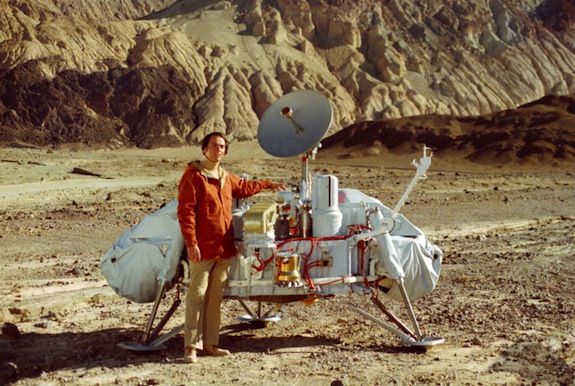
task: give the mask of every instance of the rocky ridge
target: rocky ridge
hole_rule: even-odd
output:
[[[340,0],[285,1],[261,0],[239,1],[179,1],[159,0],[103,2],[60,0],[0,0],[0,141],[22,141],[45,145],[78,141],[92,145],[158,147],[194,143],[210,130],[222,130],[236,140],[255,138],[258,119],[271,103],[289,91],[307,88],[323,92],[334,105],[334,122],[330,134],[353,123],[428,114],[455,115],[481,115],[515,107],[550,94],[561,95],[575,93],[575,5],[567,0],[524,1],[499,0],[462,2],[452,1],[410,1]]]
[[[397,153],[412,152],[427,146],[437,153],[455,152],[474,162],[488,164],[528,163],[546,165],[558,165],[575,162],[575,96],[547,96],[536,101],[511,109],[481,116],[470,116],[462,117],[434,115],[418,116],[381,121],[372,121],[353,124],[322,141],[323,150],[342,146],[346,149],[339,157],[349,158],[381,154],[384,149]]]

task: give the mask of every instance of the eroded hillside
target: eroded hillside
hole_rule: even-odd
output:
[[[550,94],[561,95],[575,92],[575,6],[566,0],[524,1],[405,1],[345,0],[283,1],[261,0],[239,1],[175,1],[161,0],[104,2],[60,0],[0,0],[0,141],[23,141],[41,144],[80,142],[110,146],[136,145],[144,147],[171,146],[194,142],[213,129],[224,131],[237,140],[254,138],[259,117],[272,102],[289,91],[307,88],[323,92],[335,107],[331,134],[353,123],[426,114],[459,115],[480,115],[512,108]]]

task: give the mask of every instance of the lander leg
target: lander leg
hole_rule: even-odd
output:
[[[370,232],[366,232],[355,236],[356,240],[365,239],[368,237],[374,237],[377,241],[379,248],[379,261],[387,276],[395,281],[400,292],[402,301],[406,307],[409,318],[413,327],[413,331],[408,328],[401,320],[394,315],[373,295],[372,300],[389,319],[393,324],[384,321],[352,305],[352,309],[367,318],[373,321],[399,337],[404,345],[412,347],[420,347],[427,348],[444,343],[444,338],[424,336],[421,331],[407,291],[404,284],[405,272],[399,259],[397,251],[392,241],[389,231],[392,227],[393,221],[389,222],[384,218],[380,211],[377,209],[371,213],[370,219],[372,226],[375,230]]]
[[[144,333],[140,342],[129,341],[125,342],[121,342],[117,345],[121,348],[132,351],[144,352],[153,351],[164,349],[163,343],[179,333],[183,330],[183,325],[174,328],[166,334],[159,336],[160,332],[177,309],[181,302],[179,295],[175,300],[164,316],[161,319],[152,331],[152,327],[156,317],[160,302],[161,302],[166,292],[170,286],[170,282],[162,282],[157,292],[153,307]]]
[[[426,350],[434,346],[442,344],[445,342],[444,338],[422,335],[410,301],[405,291],[402,281],[399,279],[398,284],[401,290],[406,307],[415,332],[410,329],[395,315],[373,294],[371,300],[388,318],[392,323],[383,320],[354,305],[350,305],[351,309],[368,319],[378,324],[399,337],[404,346],[422,348]]]
[[[425,336],[422,333],[410,300],[404,284],[404,276],[403,269],[397,258],[397,253],[389,236],[388,231],[376,237],[383,248],[380,258],[383,264],[391,274],[396,282],[413,328],[412,332],[402,321],[387,309],[377,297],[372,296],[372,301],[388,318],[395,326],[376,317],[357,307],[352,305],[352,309],[398,336],[403,344],[410,347],[421,347],[427,349],[436,345],[443,344],[445,340],[439,337]]]
[[[247,322],[258,328],[262,328],[266,326],[270,322],[277,322],[281,320],[281,306],[279,303],[275,303],[274,306],[264,313],[262,309],[262,302],[260,301],[257,302],[257,310],[253,311],[248,305],[247,303],[240,299],[238,301],[246,311],[249,314],[240,316],[239,319],[244,322]]]
[[[164,343],[183,331],[184,325],[176,326],[162,336],[160,333],[174,314],[182,302],[180,298],[179,288],[175,289],[178,291],[176,298],[164,316],[160,320],[154,329],[152,330],[160,304],[164,298],[166,293],[174,284],[169,281],[162,281],[159,287],[154,300],[154,304],[144,332],[140,341],[136,342],[133,341],[121,342],[117,346],[126,350],[142,352],[162,350],[165,349]],[[180,271],[177,275],[177,281],[185,284],[189,278],[188,266],[186,262],[182,260],[179,267]]]

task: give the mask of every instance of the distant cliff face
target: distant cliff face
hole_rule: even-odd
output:
[[[566,0],[409,1],[405,0],[304,0],[188,1],[158,0],[96,2],[89,0],[0,0],[0,141],[19,140],[41,144],[69,142],[150,147],[193,143],[210,131],[219,129],[235,139],[254,139],[259,119],[267,107],[283,94],[298,89],[314,89],[326,94],[335,109],[331,133],[356,122],[425,114],[478,115],[515,107],[550,94],[575,94],[575,4]]]

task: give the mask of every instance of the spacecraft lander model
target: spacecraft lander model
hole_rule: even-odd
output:
[[[378,200],[355,189],[339,188],[337,176],[318,174],[311,176],[308,163],[314,159],[321,140],[331,125],[333,113],[330,103],[322,94],[307,89],[285,94],[265,111],[258,128],[258,143],[268,153],[277,157],[299,157],[301,162],[301,182],[287,191],[279,192],[276,201],[251,203],[244,199],[234,200],[232,211],[239,256],[233,260],[229,281],[224,293],[225,298],[238,300],[248,314],[241,317],[247,323],[261,324],[281,320],[281,305],[288,302],[317,300],[328,296],[348,294],[352,291],[368,296],[388,319],[384,320],[352,304],[351,309],[396,335],[405,346],[428,348],[443,343],[445,339],[423,335],[411,303],[435,289],[439,277],[443,255],[440,249],[426,238],[423,232],[407,220],[399,211],[418,181],[425,178],[432,156],[424,146],[422,158],[412,161],[416,172],[394,209],[386,207]],[[137,351],[149,351],[163,348],[163,343],[183,330],[183,326],[177,326],[161,336],[163,329],[180,304],[180,292],[186,289],[188,267],[176,212],[177,204],[175,200],[149,215],[121,236],[102,258],[101,269],[109,284],[118,294],[139,303],[153,302],[152,311],[140,342],[120,342],[122,348]],[[410,322],[409,326],[392,313],[381,299],[403,302]],[[177,291],[177,295],[163,317],[153,326],[160,304],[167,299],[167,291]]]

